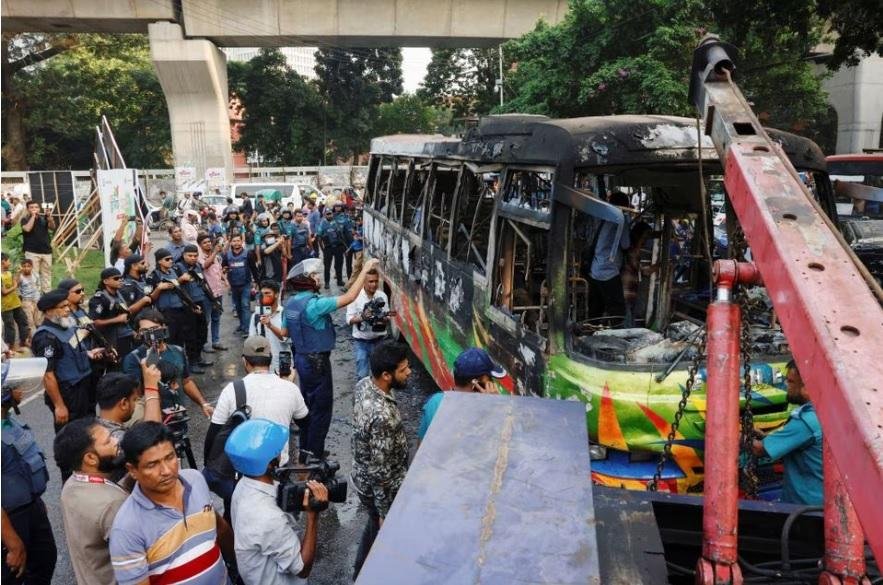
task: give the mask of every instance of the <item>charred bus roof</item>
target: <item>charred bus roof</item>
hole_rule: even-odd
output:
[[[698,158],[696,119],[682,117],[649,115],[630,115],[553,119],[539,115],[509,114],[485,117],[461,139],[439,135],[395,135],[372,139],[371,150],[375,155],[407,156],[476,161],[489,163],[557,166],[564,163],[574,167],[628,167],[636,165],[695,163]],[[802,170],[825,171],[825,158],[818,146],[811,140],[785,132],[768,129],[771,138],[782,145],[795,167]],[[704,135],[702,145],[702,160],[714,164],[718,158],[710,138]]]

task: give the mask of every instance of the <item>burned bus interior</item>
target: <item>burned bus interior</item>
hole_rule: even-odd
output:
[[[485,290],[487,312],[501,316],[548,351],[546,341],[555,322],[564,325],[567,350],[577,357],[620,367],[657,368],[678,359],[689,359],[696,350],[711,292],[710,267],[715,259],[737,255],[738,225],[728,206],[717,157],[707,137],[699,150],[694,120],[659,116],[623,116],[554,120],[538,116],[491,116],[461,139],[439,136],[394,136],[374,140],[366,205],[400,228],[401,238],[386,231],[385,252],[400,263],[411,281],[426,281],[433,271],[421,249],[428,244],[449,261],[471,269],[477,287]],[[619,264],[626,309],[614,313],[597,311],[589,278],[599,230],[605,221],[616,222],[616,252],[609,260]],[[762,286],[746,291],[752,352],[764,356],[786,356],[789,348]],[[804,171],[821,204],[830,200],[823,156],[812,142],[786,133],[770,131],[800,171]]]

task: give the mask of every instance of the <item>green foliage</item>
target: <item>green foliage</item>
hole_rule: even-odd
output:
[[[558,117],[639,113],[695,115],[687,99],[692,52],[704,34],[711,29],[738,46],[742,55],[737,67],[738,82],[763,122],[779,128],[803,131],[829,115],[820,80],[805,57],[820,38],[820,21],[806,2],[766,0],[750,3],[735,3],[724,0],[574,0],[564,21],[555,27],[540,23],[534,31],[506,45],[505,52],[515,63],[507,78],[507,102],[503,110],[545,114]]]
[[[832,59],[827,63],[830,69],[835,70],[842,64],[853,66],[857,64],[860,57],[869,55],[874,52],[883,57],[883,7],[878,0],[817,0],[818,14],[826,20],[832,32],[837,33]]]
[[[395,96],[402,94],[402,58],[400,49],[357,49],[323,48],[317,51],[315,70],[318,76],[318,85],[327,105],[327,126],[333,152],[339,158],[348,158],[367,151],[375,126],[378,106],[383,103],[391,102]]]
[[[238,98],[241,106],[243,126],[240,137],[234,148],[253,154],[258,153],[265,164],[278,165],[314,165],[322,162],[324,139],[323,128],[324,108],[321,97],[315,85],[309,83],[295,71],[288,66],[282,53],[277,49],[262,49],[257,57],[243,63],[228,63],[228,80],[231,96]]]
[[[421,133],[432,133],[449,124],[450,120],[450,112],[445,109],[441,109],[426,105],[422,99],[413,94],[405,94],[388,103],[381,104],[377,110],[377,116],[373,132],[374,136],[382,136],[394,134]]]
[[[461,117],[488,114],[498,103],[499,98],[496,86],[496,80],[498,76],[498,48],[474,49],[443,49],[432,50],[432,58],[427,68],[427,72],[417,95],[434,105],[451,109],[454,117]]]
[[[25,105],[24,119],[29,163],[32,169],[91,168],[95,128],[103,114],[107,116],[128,166],[146,168],[167,166],[171,153],[169,122],[165,99],[150,59],[147,38],[143,35],[116,35],[82,34],[76,36],[74,47],[36,66],[20,71],[15,78]]]

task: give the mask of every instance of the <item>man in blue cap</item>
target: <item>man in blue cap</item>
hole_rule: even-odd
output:
[[[487,393],[496,394],[497,390],[493,380],[502,378],[506,376],[505,370],[493,361],[484,349],[473,347],[465,350],[457,357],[454,363],[454,383],[453,391]],[[444,392],[436,392],[427,401],[423,408],[423,414],[418,431],[418,438],[422,441],[444,397]]]
[[[306,526],[303,539],[298,538],[293,517],[278,507],[276,500],[278,485],[272,475],[279,464],[282,449],[287,445],[289,429],[266,419],[253,419],[240,423],[229,436],[225,445],[225,451],[236,471],[242,475],[232,496],[232,523],[234,535],[234,545],[239,575],[246,585],[281,585],[305,583],[315,558],[317,539],[318,511],[327,507],[328,491],[324,483],[308,480],[302,504],[306,514]],[[311,495],[316,507],[310,507]]]

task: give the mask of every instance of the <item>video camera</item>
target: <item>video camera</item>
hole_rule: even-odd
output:
[[[165,326],[158,326],[145,330],[140,333],[144,344],[153,347],[157,347],[160,343],[169,339],[169,329]]]
[[[170,430],[173,437],[173,445],[178,458],[187,462],[191,469],[197,469],[197,466],[188,431],[188,424],[190,417],[187,413],[187,409],[182,406],[178,405],[174,407],[162,409],[163,423]]]
[[[396,311],[385,310],[386,302],[383,298],[375,297],[364,305],[361,313],[362,323],[365,327],[377,332],[386,330],[386,318],[397,315]]]
[[[299,512],[305,509],[303,505],[304,495],[307,489],[307,481],[312,480],[318,481],[324,484],[328,490],[328,502],[341,503],[346,502],[347,492],[347,481],[335,477],[340,468],[338,461],[311,459],[304,464],[288,466],[276,469],[273,477],[280,482],[277,492],[277,505],[285,512]],[[309,511],[321,511],[327,508],[327,503],[321,504],[315,501],[311,493],[309,504]],[[305,478],[300,480],[293,476],[302,476],[306,474]]]

